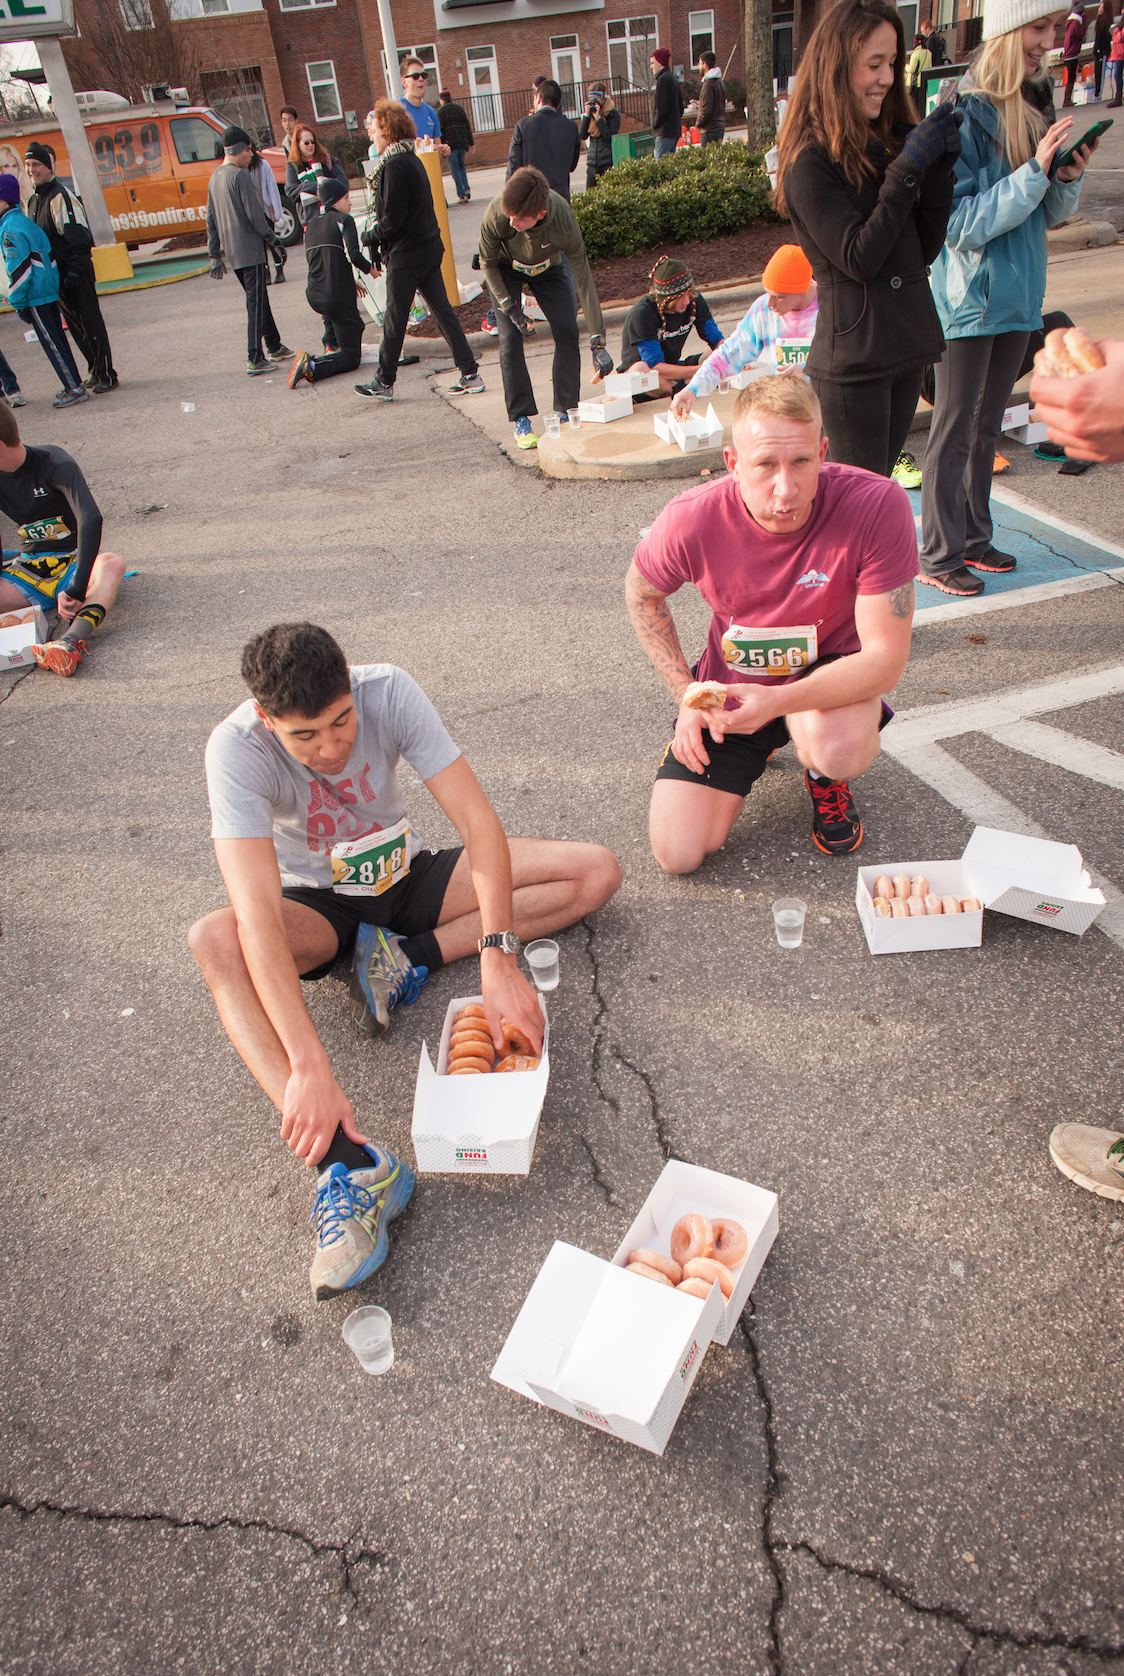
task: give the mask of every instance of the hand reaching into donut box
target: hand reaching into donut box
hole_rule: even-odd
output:
[[[452,1076],[532,1071],[538,1068],[540,1059],[533,1054],[533,1045],[524,1033],[506,1019],[500,1021],[504,1041],[498,1058],[483,1004],[469,1003],[455,1015],[450,1036],[445,1075]]]

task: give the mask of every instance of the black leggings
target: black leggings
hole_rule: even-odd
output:
[[[466,377],[475,377],[478,367],[459,320],[448,300],[439,257],[435,265],[423,268],[398,268],[390,261],[386,268],[387,300],[379,359],[379,379],[385,386],[393,386],[415,291],[421,294],[439,326],[459,371]]]
[[[337,345],[336,350],[312,358],[310,368],[313,382],[355,370],[361,363],[364,324],[357,308],[338,308],[322,316],[325,323],[325,342],[331,341]]]
[[[887,478],[891,474],[902,451],[915,414],[924,368],[912,367],[891,376],[858,382],[839,383],[814,374],[808,374],[821,404],[824,430],[829,440],[829,458],[832,462],[864,468]]]

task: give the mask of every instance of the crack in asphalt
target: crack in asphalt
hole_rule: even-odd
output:
[[[787,1603],[787,1579],[778,1554],[785,1545],[775,1539],[773,1531],[773,1508],[781,1490],[774,1411],[771,1397],[762,1369],[760,1353],[747,1320],[756,1314],[752,1294],[740,1319],[739,1326],[748,1351],[756,1392],[764,1414],[767,1473],[761,1518],[762,1547],[774,1582],[767,1626],[770,1664],[778,1676],[783,1669],[784,1657],[781,1642],[779,1621]]]
[[[608,1037],[609,1008],[600,986],[600,966],[595,949],[596,931],[584,918],[582,924],[586,932],[586,949],[592,968],[592,991],[598,1010],[593,1022],[593,1045],[592,1066],[594,1083],[600,1097],[619,1118],[621,1114],[620,1101],[607,1090],[602,1074],[607,1057],[636,1077],[643,1085],[648,1101],[651,1118],[657,1141],[663,1159],[690,1162],[677,1152],[667,1131],[654,1083],[650,1075],[628,1057]]]
[[[8,699],[22,681],[35,671],[38,666],[33,663],[29,668],[16,678],[8,689],[0,698],[0,705],[7,702]]]
[[[159,1525],[174,1530],[200,1530],[208,1533],[226,1529],[263,1533],[284,1538],[305,1547],[315,1556],[326,1554],[335,1556],[339,1561],[342,1575],[342,1593],[348,1595],[359,1607],[363,1604],[353,1583],[352,1568],[364,1562],[386,1567],[390,1557],[377,1549],[354,1548],[348,1543],[319,1542],[302,1531],[274,1524],[264,1519],[241,1519],[231,1515],[209,1520],[197,1517],[178,1518],[157,1512],[137,1513],[96,1510],[40,1499],[30,1504],[23,1503],[11,1494],[0,1492],[0,1509],[7,1508],[23,1518],[31,1518],[35,1513],[46,1512],[95,1524],[125,1523]]]

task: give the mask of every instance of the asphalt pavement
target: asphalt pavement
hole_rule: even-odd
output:
[[[647,847],[646,805],[672,708],[630,629],[620,591],[633,546],[678,485],[552,481],[514,467],[468,417],[431,393],[433,360],[402,372],[392,407],[361,401],[347,377],[311,388],[245,377],[242,291],[202,279],[104,300],[121,389],[57,414],[46,359],[5,316],[0,341],[28,396],[23,435],[75,453],[106,516],[106,540],[137,568],[75,680],[15,671],[0,677],[0,758],[6,791],[0,953],[5,984],[0,1671],[6,1676],[170,1672],[627,1673],[953,1676],[1091,1676],[1124,1671],[1120,1421],[1124,1208],[1086,1194],[1053,1169],[1045,1143],[1058,1118],[1117,1125],[1122,1095],[1122,942],[1096,925],[1081,938],[988,912],[980,949],[873,959],[854,911],[855,858],[827,859],[811,845],[808,800],[790,749],[777,754],[722,851],[686,880],[663,876]],[[316,1305],[307,1287],[313,1181],[278,1140],[276,1116],[227,1043],[184,940],[192,920],[225,900],[210,846],[202,764],[208,731],[241,700],[240,647],[268,622],[309,617],[331,629],[353,662],[398,662],[428,690],[511,832],[611,844],[626,882],[601,913],[562,934],[562,980],[552,1003],[552,1076],[530,1177],[422,1177],[383,1270],[356,1296]],[[487,1376],[554,1239],[609,1257],[671,1155],[777,1191],[781,1231],[729,1347],[711,1347],[662,1459],[520,1399]],[[1002,699],[1089,673],[1092,684],[1036,721],[1117,752],[1124,589],[1107,571],[1102,586],[963,619],[932,614],[891,701],[897,711]],[[1124,886],[1122,790],[1014,747],[979,722],[941,746],[962,772]],[[309,1008],[367,1133],[407,1158],[417,1056],[473,969],[441,973],[375,1045],[351,1034],[337,980],[305,987]],[[858,785],[868,863],[959,856],[975,822],[926,778],[885,753]],[[1019,492],[1112,543],[1120,541],[1122,467],[1063,480],[1022,456]],[[363,1375],[339,1335],[355,1301],[381,1302],[393,1316],[398,1360],[382,1379]],[[287,286],[270,293],[287,344],[316,343],[294,251]],[[791,893],[809,903],[804,946],[777,948],[768,904]],[[425,790],[403,769],[410,813],[428,845],[453,836]],[[706,613],[685,595],[673,606],[686,645],[701,646]]]

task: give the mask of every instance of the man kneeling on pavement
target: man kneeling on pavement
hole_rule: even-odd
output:
[[[639,639],[680,706],[672,739],[659,766],[650,804],[650,838],[655,858],[668,873],[689,874],[724,844],[749,792],[775,750],[792,741],[812,800],[812,841],[827,854],[845,854],[859,847],[864,831],[847,783],[870,768],[879,751],[879,731],[893,715],[882,696],[895,686],[908,660],[918,557],[913,511],[899,485],[860,469],[826,463],[819,399],[801,373],[760,378],[738,394],[730,445],[723,452],[729,476],[688,490],[670,503],[637,548],[625,583],[628,606]],[[713,611],[707,647],[694,671],[684,657],[666,599],[690,581]],[[695,681],[719,683],[712,709],[694,708],[683,699]]]
[[[304,623],[275,625],[245,646],[241,672],[253,696],[216,727],[206,749],[206,768],[216,856],[231,903],[195,923],[188,938],[231,1042],[281,1114],[280,1138],[318,1175],[315,1211],[317,1248],[309,1280],[319,1299],[361,1283],[383,1263],[389,1250],[386,1225],[406,1207],[415,1181],[407,1165],[364,1137],[305,1006],[299,984],[323,978],[342,957],[351,962],[349,1011],[363,1034],[387,1030],[393,1008],[414,1001],[429,977],[448,963],[479,952],[482,1001],[496,1047],[502,1043],[501,1017],[518,1027],[541,1053],[542,1017],[535,992],[518,970],[519,943],[573,923],[602,905],[618,889],[622,875],[613,853],[597,844],[507,838],[494,809],[424,693],[406,672],[386,663],[349,667],[341,649],[324,628]],[[395,771],[400,756],[412,766],[462,837],[463,846],[427,850],[410,828]],[[361,880],[388,879],[384,891],[359,897],[339,890],[350,870]],[[346,867],[332,853],[344,841],[352,846]],[[364,854],[354,853],[354,840],[370,838]]]

